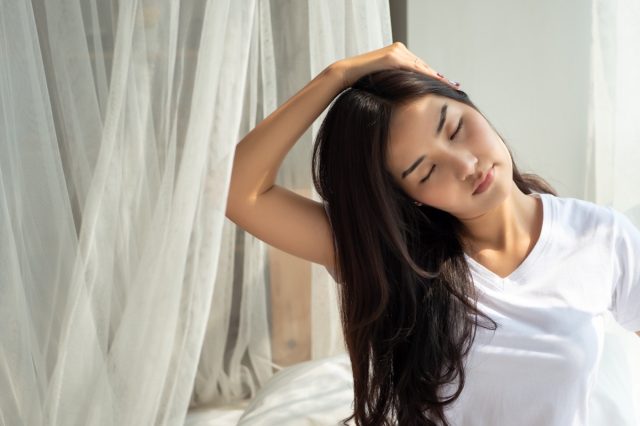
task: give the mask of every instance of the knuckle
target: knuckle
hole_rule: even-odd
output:
[[[391,53],[398,54],[404,50],[405,49],[403,44],[400,42],[395,42],[395,43],[391,45],[391,49],[389,49],[390,54]]]

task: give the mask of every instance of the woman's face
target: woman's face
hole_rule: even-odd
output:
[[[437,95],[427,95],[415,101],[395,109],[390,122],[390,137],[387,150],[386,167],[398,184],[412,199],[447,212],[461,219],[474,218],[496,207],[506,199],[513,185],[511,159],[506,146],[484,117],[473,108],[461,102]],[[474,193],[475,189],[492,168],[493,180],[483,192]]]

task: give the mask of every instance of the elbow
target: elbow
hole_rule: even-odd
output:
[[[251,195],[235,196],[228,195],[225,210],[225,216],[235,223],[237,224],[237,220],[239,216],[243,213],[245,213],[254,206],[258,195],[252,194]]]

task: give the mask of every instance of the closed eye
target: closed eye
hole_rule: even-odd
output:
[[[459,123],[456,129],[449,139],[449,140],[453,141],[459,131],[462,127],[463,123],[463,118],[461,117],[459,121]],[[431,175],[436,166],[434,165],[433,165],[429,172],[427,176],[420,180],[419,183],[422,183],[426,181]]]
[[[462,128],[463,122],[463,118],[461,117],[459,121],[459,123],[456,129],[450,138],[450,140],[453,140],[457,134],[460,129]]]
[[[430,170],[430,171],[427,176],[420,180],[420,183],[422,183],[428,179],[435,168],[435,165],[433,165],[431,169]]]

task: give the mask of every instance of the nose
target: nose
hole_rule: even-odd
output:
[[[460,152],[453,156],[452,160],[454,168],[454,172],[461,181],[475,181],[484,173],[478,167],[478,158],[472,153],[468,151]]]

